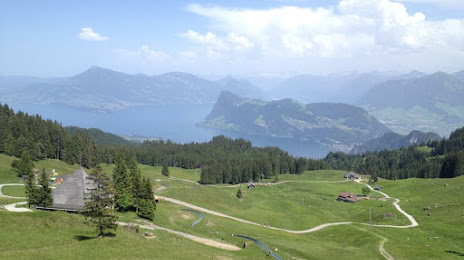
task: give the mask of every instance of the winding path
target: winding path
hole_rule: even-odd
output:
[[[390,196],[383,192],[375,190],[367,183],[362,183],[361,180],[355,180],[358,184],[365,185],[371,190],[380,194],[389,199],[394,199],[393,206],[412,223],[404,226],[390,225],[379,225],[377,224],[371,225],[367,223],[347,222],[343,222],[325,223],[309,229],[301,230],[291,230],[267,226],[266,228],[296,234],[303,234],[315,232],[330,226],[357,224],[367,225],[377,227],[400,228],[402,229],[415,227],[420,224],[409,214],[402,209],[399,204],[400,200],[396,198],[391,198]],[[146,225],[141,225],[142,228],[153,230],[162,230],[209,246],[232,251],[237,251],[241,248],[232,245],[204,238],[158,226],[150,223]],[[200,215],[200,219],[192,223],[191,228],[203,219],[202,212],[248,224],[264,227],[260,224],[247,220],[231,216],[226,214],[211,210],[186,202],[163,196],[157,196],[160,198],[169,202],[187,207],[193,210],[188,210],[194,212]],[[28,202],[19,202],[4,206],[6,210],[16,212],[29,212],[32,210],[25,208],[16,208],[16,205],[20,205]],[[393,260],[394,258],[385,250],[384,245],[388,240],[387,238],[381,236],[382,240],[379,245],[379,252],[388,260]],[[292,182],[302,182],[315,183],[319,182],[324,183],[332,183],[347,182],[345,181],[281,181],[283,182],[269,183],[269,185],[274,185]],[[19,199],[26,199],[23,197],[14,197],[5,195],[1,193],[2,186],[19,186],[24,184],[0,184],[0,197]],[[260,242],[248,237],[238,235],[234,236],[245,238],[253,241],[268,251],[268,248],[259,244]],[[198,183],[192,181],[171,177],[172,178],[198,184]],[[121,225],[126,225],[129,223],[119,222],[117,223]],[[235,187],[239,185],[233,186],[215,186],[218,187]],[[272,253],[278,260],[278,256]],[[264,186],[268,184],[260,184]]]
[[[200,237],[186,233],[162,227],[151,223],[148,223],[144,225],[139,225],[140,228],[151,230],[160,230],[173,234],[184,237],[185,238],[208,246],[217,248],[230,251],[238,251],[242,249],[238,247],[237,246],[221,242],[220,242],[210,239]],[[125,226],[131,224],[133,224],[134,223],[118,222],[116,223],[119,225]]]
[[[4,195],[1,191],[4,186],[24,186],[24,184],[17,183],[15,184],[0,184],[0,197],[16,199],[26,199],[26,197],[16,197],[12,196]]]
[[[204,217],[204,215],[200,212],[195,210],[189,209],[182,209],[185,211],[193,212],[199,215],[200,217],[199,219],[191,223],[190,225],[192,228],[201,221]]]
[[[261,242],[257,240],[247,236],[239,235],[232,234],[232,236],[243,238],[249,240],[253,242],[262,248],[267,252],[271,254],[270,255],[279,260],[284,260],[281,257],[274,253],[274,252]]]

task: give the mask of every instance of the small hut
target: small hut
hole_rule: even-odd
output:
[[[358,200],[358,196],[356,194],[352,193],[345,192],[341,192],[338,194],[337,201],[352,202],[356,202]]]
[[[359,175],[356,173],[352,171],[348,172],[344,175],[344,178],[349,179],[359,179]]]
[[[379,185],[376,185],[374,188],[374,190],[380,191],[383,187]]]
[[[251,189],[249,188],[255,188],[256,187],[254,183],[249,183],[247,184],[247,188]]]

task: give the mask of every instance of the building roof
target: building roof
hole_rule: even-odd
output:
[[[344,192],[340,192],[337,199],[346,201],[355,202],[359,199],[358,198],[356,194],[352,193]]]
[[[53,190],[53,204],[49,209],[54,209],[76,211],[83,209],[84,205],[84,198],[86,193],[88,193],[88,185],[87,178],[88,174],[81,168],[72,174],[63,176],[64,182]]]
[[[343,176],[346,178],[359,178],[359,175],[356,173],[352,171],[348,172]]]

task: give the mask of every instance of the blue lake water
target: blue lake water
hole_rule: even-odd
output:
[[[213,108],[213,104],[193,104],[177,105],[132,107],[122,110],[114,112],[98,112],[91,110],[81,109],[65,106],[53,104],[42,105],[32,104],[18,104],[14,103],[9,105],[16,111],[21,110],[30,114],[39,114],[45,119],[51,119],[62,123],[63,126],[76,126],[86,128],[98,128],[104,131],[119,135],[134,135],[150,137],[157,137],[165,140],[169,139],[175,142],[183,143],[192,142],[203,142],[211,140],[215,136],[222,134],[235,138],[241,137],[251,141],[254,146],[277,146],[293,155],[317,158],[325,156],[329,151],[328,147],[309,141],[305,141],[289,138],[280,138],[224,132],[219,130],[196,127],[197,123],[203,121],[206,116]]]

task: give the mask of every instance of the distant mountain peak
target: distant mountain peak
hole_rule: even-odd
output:
[[[97,66],[92,66],[85,70],[85,71],[74,76],[76,78],[90,78],[103,75],[115,76],[116,75],[122,76],[123,75],[129,76],[129,75],[124,73],[101,67]]]

